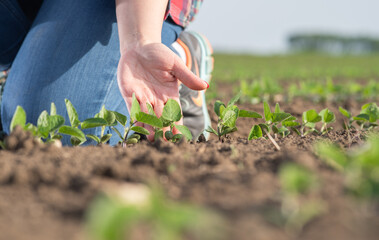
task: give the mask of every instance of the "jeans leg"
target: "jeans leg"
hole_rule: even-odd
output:
[[[119,91],[116,76],[118,61],[120,57],[119,44],[114,1],[104,0],[45,0],[14,62],[4,90],[3,102],[1,107],[4,130],[9,134],[9,124],[17,105],[23,106],[27,114],[27,121],[36,124],[39,114],[44,110],[49,110],[51,101],[56,104],[58,114],[64,116],[68,125],[69,122],[65,107],[64,98],[69,99],[77,109],[80,120],[92,117],[101,110],[103,103],[107,109],[116,111],[129,116],[125,103]],[[182,28],[168,21],[162,28],[162,39],[165,45],[169,46],[176,40]],[[100,134],[100,128],[86,130],[85,134]],[[114,134],[110,141],[111,145],[116,145],[119,137]],[[69,145],[69,138],[65,137],[62,142]]]
[[[19,5],[17,0],[0,0],[0,71],[7,70],[10,66],[15,57],[30,26],[30,22],[21,9]]]

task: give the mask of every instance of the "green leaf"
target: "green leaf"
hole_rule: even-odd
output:
[[[72,104],[68,99],[65,99],[66,108],[67,110],[67,114],[68,114],[71,126],[75,128],[79,126],[80,122],[78,115],[76,110]]]
[[[139,103],[137,99],[136,98],[135,93],[133,93],[132,100],[132,105],[130,110],[130,114],[131,122],[132,123],[136,121],[138,121],[136,115],[141,112],[141,108]]]
[[[77,146],[82,144],[83,142],[79,139],[77,137],[71,136],[70,141],[73,146]]]
[[[133,138],[135,138],[139,140],[141,139],[141,135],[137,133],[135,133],[131,135],[128,139]]]
[[[369,115],[365,114],[360,114],[355,117],[353,117],[354,120],[359,121],[369,121],[370,118]]]
[[[49,116],[47,111],[45,109],[40,115],[37,121],[38,132],[43,136],[41,137],[47,138],[49,135],[50,130],[49,125],[48,118]]]
[[[263,104],[264,106],[263,105],[264,109],[264,113],[265,119],[266,122],[270,122],[272,119],[272,113],[270,108],[267,102],[265,100]]]
[[[239,108],[234,105],[230,106],[228,106],[224,111],[221,118],[222,120],[222,124],[231,128],[235,127],[236,121],[238,117],[239,113]]]
[[[183,137],[183,135],[181,134],[176,134],[172,137],[172,141],[175,142],[176,142],[182,139]]]
[[[118,112],[114,111],[112,111],[115,116],[116,120],[123,126],[125,127],[125,126],[127,122],[127,117],[124,115]]]
[[[157,139],[162,139],[163,137],[163,130],[160,129],[156,131],[154,135],[154,141],[159,140]]]
[[[334,113],[332,112],[327,108],[321,111],[319,115],[321,116],[321,119],[323,123],[330,123],[335,122],[336,119]]]
[[[95,135],[91,134],[87,134],[86,136],[91,139],[98,143],[102,142],[101,141],[100,138]]]
[[[146,129],[142,127],[138,126],[133,126],[131,129],[131,130],[144,135],[150,135],[150,132]]]
[[[77,138],[82,143],[83,143],[87,140],[86,139],[85,135],[80,129],[68,126],[63,126],[59,128],[58,132],[62,134],[69,135]]]
[[[369,121],[372,123],[376,122],[379,118],[379,109],[376,103],[369,103],[362,106],[362,110],[361,113],[369,115]]]
[[[158,128],[162,128],[163,126],[163,124],[161,120],[155,116],[142,112],[139,112],[136,116],[136,120],[139,122],[151,125],[152,126]]]
[[[267,124],[262,123],[264,124],[259,124],[260,128],[261,128],[263,133],[265,132],[268,133],[270,132],[269,125]]]
[[[214,111],[216,114],[216,115],[220,117],[221,113],[220,111],[220,107],[223,106],[224,108],[226,107],[225,104],[218,100],[217,100],[214,105]]]
[[[128,144],[134,144],[138,143],[139,140],[135,138],[130,138],[126,140],[125,143]]]
[[[211,126],[207,126],[209,127],[206,129],[207,132],[215,134],[217,137],[218,135],[218,134],[216,130],[214,130]]]
[[[107,125],[107,121],[105,119],[101,118],[91,118],[84,120],[81,124],[81,128],[84,129],[94,128],[98,127],[105,126]]]
[[[310,122],[312,123],[316,123],[320,121],[321,121],[321,116],[316,112],[318,111],[316,111],[312,109],[313,110],[309,110],[303,113],[303,122],[306,123]]]
[[[297,122],[293,121],[285,121],[281,124],[283,124],[283,126],[289,127],[293,127],[301,125]]]
[[[226,135],[227,134],[232,133],[238,130],[237,129],[236,127],[230,128],[232,127],[226,127],[220,134],[220,136]]]
[[[275,125],[273,125],[272,128],[273,133],[278,134],[279,132],[279,130],[277,126]]]
[[[56,105],[55,106],[54,102],[51,103],[50,111],[50,115],[52,116],[57,114]]]
[[[176,122],[180,120],[182,116],[180,106],[178,102],[172,99],[169,99],[165,105],[163,109],[162,116],[164,119],[172,122]]]
[[[239,117],[255,118],[261,118],[263,117],[259,114],[255,112],[246,110],[240,110],[239,113]]]
[[[17,106],[17,107],[12,118],[10,126],[10,130],[12,131],[16,125],[20,125],[21,127],[25,127],[26,121],[26,114],[24,110],[21,106]]]
[[[151,104],[147,102],[146,104],[148,111],[149,114],[152,115],[156,116],[155,112]]]
[[[102,142],[100,143],[105,143],[109,141],[112,136],[112,134],[108,134],[104,135],[103,137],[101,137],[100,141]]]
[[[350,119],[352,117],[351,113],[347,110],[341,107],[339,107],[339,110],[341,114]]]
[[[174,134],[173,135],[172,131],[166,131],[165,133],[165,137],[167,140],[171,140],[173,138]]]
[[[280,113],[281,111],[279,104],[280,103],[276,103],[276,104],[275,108],[274,113]]]
[[[116,118],[115,114],[111,111],[107,110],[104,105],[103,105],[99,113],[99,118],[103,118],[106,122],[107,124],[105,125],[109,126],[113,126],[117,125]]]
[[[227,105],[228,107],[234,105],[240,98],[242,94],[241,90],[238,94],[237,92],[237,95],[232,98],[228,103]]]
[[[291,114],[287,113],[282,113],[282,112],[280,113],[272,113],[272,122],[275,123],[282,122],[282,121],[287,119],[291,117]]]
[[[64,117],[63,117],[59,115],[51,115],[53,116],[48,116],[48,120],[49,132],[53,132],[57,130],[62,126],[63,126],[65,121]]]
[[[192,140],[193,137],[190,131],[186,126],[182,125],[175,125],[175,126],[188,141]]]
[[[24,130],[31,132],[33,135],[33,136],[37,136],[38,134],[38,128],[32,124],[30,123],[29,123],[24,126]]]
[[[248,137],[248,140],[257,139],[261,138],[263,135],[261,127],[258,125],[254,125],[251,130]]]
[[[291,128],[297,135],[301,136],[301,135],[300,131],[296,128],[295,127],[291,127]]]

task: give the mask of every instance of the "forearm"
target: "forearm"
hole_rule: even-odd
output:
[[[163,25],[165,11],[167,7],[168,0],[116,0],[116,10],[121,54],[129,47],[144,44],[161,42],[161,37],[162,23]]]

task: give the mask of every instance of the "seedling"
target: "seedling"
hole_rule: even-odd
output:
[[[279,176],[283,195],[282,208],[281,212],[285,220],[286,227],[296,230],[301,230],[303,226],[316,217],[320,215],[325,211],[325,207],[323,201],[319,199],[308,199],[305,197],[318,189],[319,181],[316,175],[302,166],[291,163],[287,164],[280,168]]]
[[[323,109],[319,114],[321,117],[322,126],[320,131],[322,135],[327,133],[334,128],[331,127],[328,127],[329,124],[335,122],[336,120],[334,113],[332,112],[327,108],[325,109]]]
[[[357,123],[360,127],[362,131],[362,129],[369,130],[373,128],[378,126],[377,122],[379,119],[379,107],[375,104],[377,103],[369,103],[362,106],[362,109],[360,114],[353,118]]]
[[[188,234],[196,239],[222,239],[222,232],[220,232],[225,223],[219,216],[207,209],[197,207],[173,202],[167,199],[162,190],[157,188],[150,190],[148,187],[141,184],[126,184],[114,190],[97,197],[90,206],[87,216],[87,227],[91,239],[102,240],[118,240],[133,239],[131,233],[139,227],[143,226],[149,230],[153,239],[160,240],[170,240],[181,239]]]
[[[235,104],[239,99],[242,93],[239,93],[229,101],[227,105],[226,105],[220,101],[216,101],[214,107],[215,112],[218,117],[217,130],[213,129],[210,125],[206,131],[214,134],[219,137],[219,141],[224,136],[233,132],[237,131],[236,122],[239,117],[258,118],[262,118],[262,116],[256,112],[244,110],[240,110]]]
[[[355,120],[354,120],[352,115],[349,111],[345,109],[340,106],[339,108],[339,112],[348,119],[347,120],[346,122],[344,119],[344,126],[343,124],[344,129],[349,130],[355,127],[352,126],[354,125],[352,125]]]
[[[292,127],[300,125],[296,122],[296,118],[289,113],[284,113],[286,112],[281,111],[280,107],[278,103],[276,104],[274,112],[271,112],[270,107],[267,102],[263,102],[263,107],[265,119],[265,123],[258,124],[253,126],[251,130],[249,136],[247,140],[258,139],[264,136],[267,136],[276,148],[280,150],[279,146],[271,135],[272,132],[276,135],[274,136],[279,135],[283,137],[287,136],[291,133],[287,127],[294,126]]]
[[[300,126],[300,131],[296,131],[295,128],[293,128],[302,138],[310,133],[318,133],[318,132],[315,127],[317,125],[315,124],[319,122],[323,119],[322,118],[316,111],[312,109],[313,110],[309,110],[303,113],[302,118],[302,122]]]
[[[345,182],[345,186],[349,192],[356,197],[375,200],[379,200],[379,148],[378,150],[379,142],[379,135],[371,135],[363,146],[349,151],[346,151],[333,144],[326,142],[321,142],[317,144],[315,148],[318,155],[330,166],[344,174]]]
[[[69,118],[71,126],[67,126],[65,125],[60,127],[58,131],[58,133],[69,135],[71,143],[73,146],[77,146],[82,144],[87,141],[85,134],[77,127],[79,127],[81,122],[80,122],[77,111],[76,110],[72,103],[67,99],[65,99],[66,108]]]

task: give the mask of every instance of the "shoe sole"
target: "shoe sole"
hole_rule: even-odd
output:
[[[200,65],[199,68],[200,69],[199,73],[199,77],[203,80],[207,82],[209,84],[212,76],[211,74],[213,70],[214,66],[214,58],[212,57],[213,51],[213,50],[207,38],[201,34],[191,31],[187,32],[190,33],[199,41],[202,55],[200,59],[201,59]],[[205,130],[210,126],[211,126],[211,122],[209,114],[207,107],[205,95],[205,91],[201,91],[202,96],[203,100],[202,110],[204,115],[204,129],[203,134],[206,140],[208,140],[210,135],[211,134]]]

